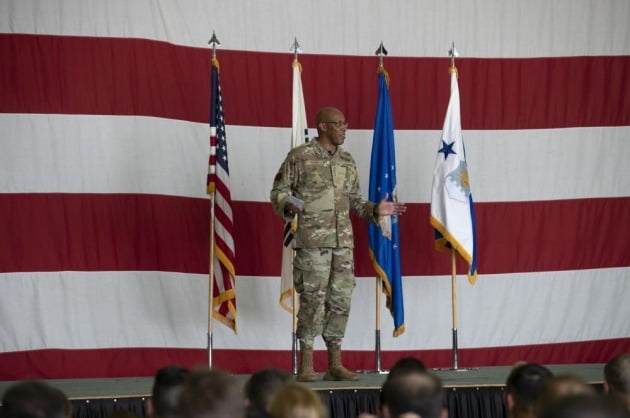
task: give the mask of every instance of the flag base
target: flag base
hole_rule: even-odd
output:
[[[374,369],[376,370],[357,370],[356,373],[363,374],[379,374],[384,375],[389,373],[389,370],[378,370]]]

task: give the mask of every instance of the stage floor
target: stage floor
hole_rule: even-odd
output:
[[[139,398],[150,396],[153,377],[131,377],[127,378],[57,379],[47,380],[47,382],[63,391],[71,400],[107,399],[126,398],[132,397]],[[511,367],[507,366],[485,367],[470,369],[462,368],[457,370],[447,369],[432,369],[441,378],[446,388],[462,388],[503,387]],[[379,389],[384,381],[387,373],[366,372],[360,374],[359,380],[355,382],[332,382],[320,380],[306,385],[316,390],[348,390]],[[603,381],[603,370],[604,364],[582,364],[578,365],[547,365],[554,374],[571,374],[582,378],[594,385],[600,385]],[[0,397],[11,384],[15,381],[2,381],[0,385]],[[236,375],[237,379],[244,383],[251,375]]]

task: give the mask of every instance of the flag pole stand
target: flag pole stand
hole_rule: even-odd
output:
[[[292,296],[292,374],[297,377],[298,363],[298,350],[297,327],[297,314],[296,310],[297,298],[294,286],[291,290]]]
[[[458,355],[457,334],[458,320],[457,297],[457,286],[456,263],[455,251],[453,248],[451,252],[452,272],[451,276],[452,310],[452,359],[453,363],[452,370],[458,370]]]
[[[359,370],[358,373],[369,373],[386,374],[389,372],[381,370],[381,337],[380,333],[381,327],[380,318],[381,302],[380,297],[382,290],[382,282],[380,277],[376,277],[376,293],[375,308],[376,312],[375,319],[375,370]]]
[[[375,372],[381,374],[379,373],[384,373],[381,369],[381,337],[380,333],[381,329],[380,317],[382,285],[382,281],[379,276],[376,279],[376,297],[375,310],[376,308],[375,323]]]
[[[208,309],[207,340],[207,349],[208,367],[211,368],[213,363],[212,355],[213,347],[213,303],[214,299],[213,295],[214,291],[214,282],[213,278],[214,272],[214,195],[211,195],[210,200],[210,224],[209,231],[210,229],[209,250],[209,286]]]
[[[466,371],[474,370],[474,368],[460,368],[459,365],[458,340],[458,313],[457,290],[456,254],[454,248],[451,248],[451,263],[452,267],[451,280],[452,320],[452,368],[437,368],[434,370]]]

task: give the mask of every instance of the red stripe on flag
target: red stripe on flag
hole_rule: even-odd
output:
[[[208,119],[209,63],[207,49],[178,46],[164,42],[141,39],[8,34],[0,34],[0,89],[3,93],[0,112],[15,113],[144,115],[207,123]],[[630,56],[585,56],[579,57],[522,58],[459,58],[462,123],[465,129],[526,129],[595,126],[630,126],[630,86],[626,76],[630,71]],[[285,54],[221,50],[222,88],[230,93],[229,124],[251,126],[291,126],[291,93],[290,89],[292,73]],[[302,54],[300,58],[304,71],[303,86],[307,109],[311,112],[331,103],[345,110],[353,128],[372,129],[377,91],[372,89],[375,67],[374,58],[369,55],[364,57]],[[387,59],[388,70],[395,82],[390,87],[396,129],[441,129],[449,92],[443,85],[445,67],[449,64],[445,58],[392,56]],[[307,119],[311,121],[315,113],[308,113]]]
[[[4,194],[0,200],[0,268],[2,272],[131,270],[170,271],[205,274],[208,269],[208,200],[160,195],[106,194]],[[475,203],[481,259],[479,269],[482,274],[567,270],[630,266],[630,204],[630,197],[549,201],[494,203]],[[235,267],[240,276],[280,276],[283,221],[276,216],[269,203],[234,201],[232,206],[235,223],[232,234],[238,253],[251,255],[239,258]],[[407,214],[400,218],[403,275],[408,276],[449,274],[448,256],[433,250],[433,232],[428,222],[419,222],[428,218],[429,204],[408,204]],[[355,255],[357,276],[372,277],[373,272],[367,253],[367,232],[363,220],[353,219],[356,242]]]

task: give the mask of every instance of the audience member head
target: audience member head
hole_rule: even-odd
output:
[[[560,399],[573,395],[581,395],[592,396],[596,394],[595,388],[583,379],[573,375],[567,374],[553,376],[545,382],[542,389],[537,407],[538,413],[545,410],[553,403]]]
[[[622,400],[630,408],[630,353],[624,353],[613,358],[604,366],[604,388],[607,393]]]
[[[406,375],[410,373],[420,372],[421,373],[426,372],[427,369],[422,361],[414,357],[403,357],[396,362],[392,367],[387,375],[386,380],[401,376]]]
[[[274,368],[266,368],[254,373],[246,382],[244,388],[244,392],[246,400],[248,417],[263,417],[267,416],[266,410],[272,395],[281,387],[291,380],[291,376],[287,371]]]
[[[270,417],[275,418],[326,418],[326,410],[321,399],[317,393],[313,390],[296,382],[290,382],[281,387],[273,394],[268,406],[267,411]]]
[[[410,373],[386,380],[382,389],[382,396],[381,413],[384,418],[412,417],[417,416],[424,418],[434,418],[445,417],[447,413],[443,406],[444,398],[443,387],[440,379],[432,373],[427,371],[421,372]]]
[[[167,418],[175,416],[177,412],[177,405],[178,397],[184,382],[189,373],[189,370],[175,365],[171,365],[160,368],[157,372],[154,379],[152,390],[152,396],[147,402],[147,410],[148,416],[155,418]]]
[[[553,377],[553,373],[547,368],[539,364],[533,363],[518,363],[511,371],[506,380],[506,385],[503,397],[508,416],[517,418],[531,416],[535,415],[536,404],[541,393],[544,383],[549,379]]]
[[[403,357],[398,360],[392,367],[386,377],[386,381],[397,377],[404,376],[415,373],[423,373],[427,371],[426,367],[422,361],[414,357]],[[383,395],[383,391],[381,389],[379,400],[379,404],[382,406],[384,403]]]
[[[65,394],[60,390],[40,381],[24,381],[12,385],[7,389],[2,398],[2,409],[1,407],[2,418],[70,418],[72,415],[72,409],[71,404]]]
[[[540,418],[630,418],[630,412],[622,401],[613,397],[597,394],[575,394],[565,396],[555,400],[548,405],[541,411]]]
[[[178,418],[241,418],[245,416],[245,402],[241,388],[234,377],[218,369],[199,369],[191,372],[182,386],[178,401]]]

